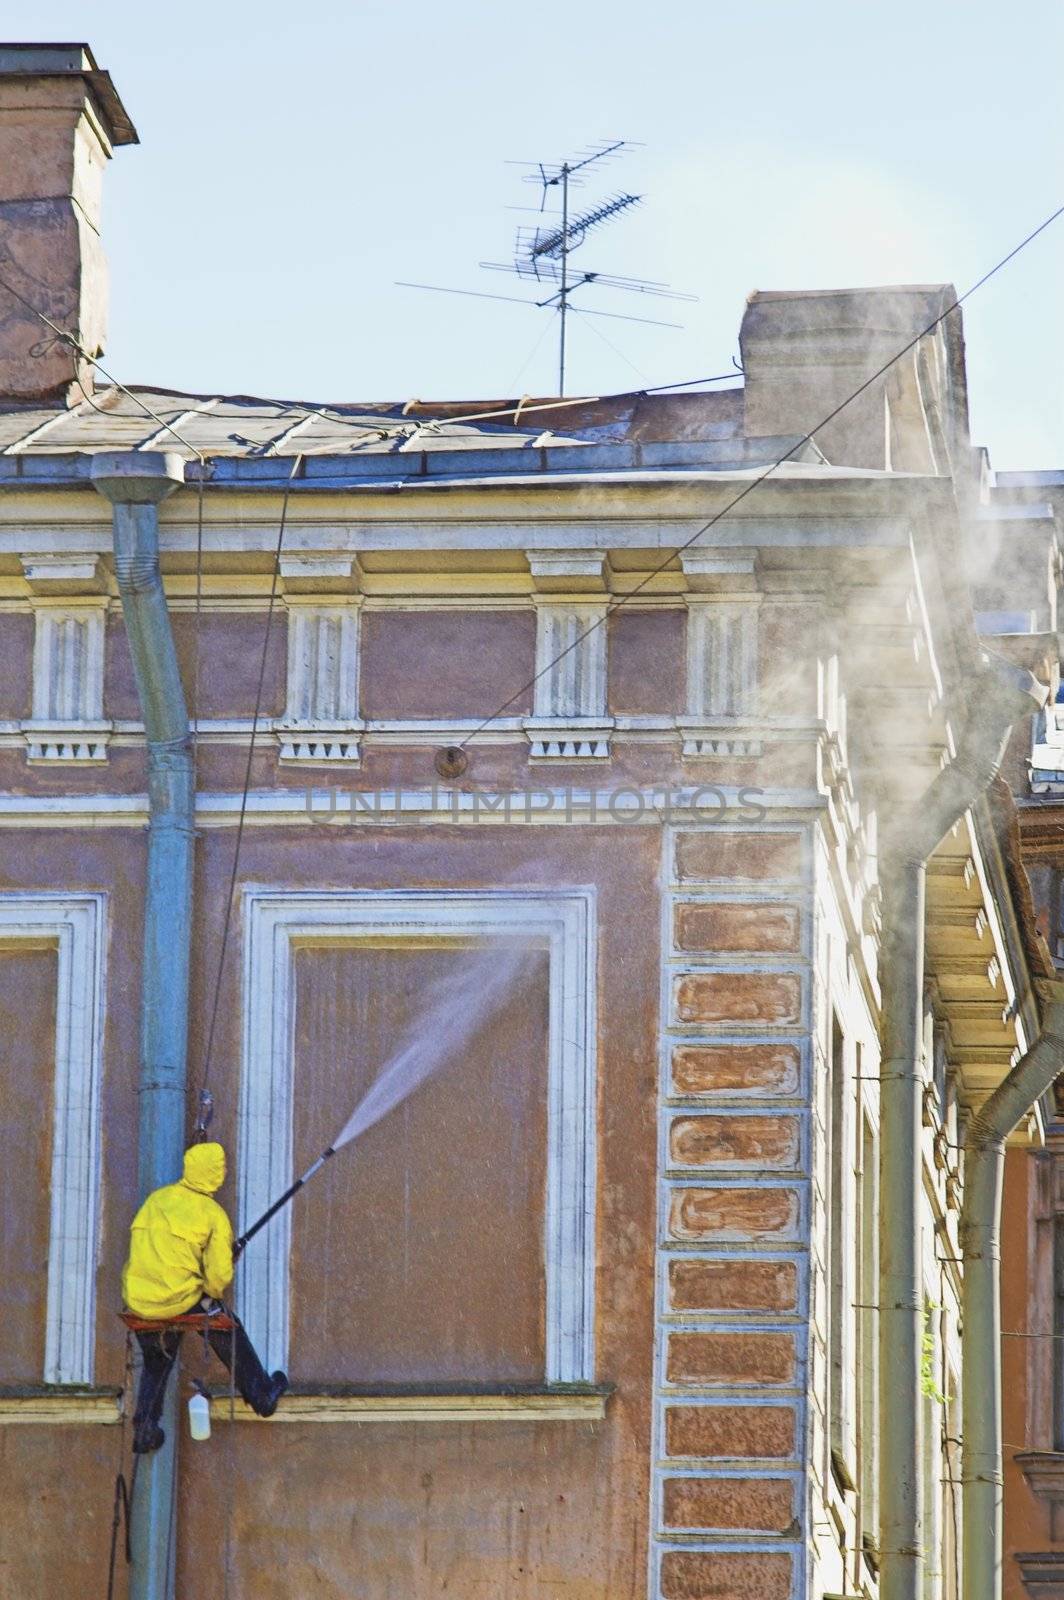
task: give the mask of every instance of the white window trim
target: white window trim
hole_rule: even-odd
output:
[[[243,1055],[238,1118],[238,1215],[241,1229],[260,1215],[293,1178],[294,947],[307,940],[340,944],[389,938],[483,939],[519,935],[542,944],[549,952],[549,1039],[545,1250],[547,1383],[594,1381],[595,1166],[596,1084],[595,958],[596,928],[593,889],[506,891],[288,891],[252,886],[244,895],[245,930]],[[237,1295],[239,1312],[269,1368],[287,1367],[289,1336],[289,1261],[292,1212],[285,1207],[242,1260]]]
[[[45,1383],[91,1385],[94,1372],[95,1322],[95,1276],[99,1217],[100,1113],[104,995],[105,897],[101,892],[75,895],[7,893],[0,895],[0,945],[49,945],[57,949],[52,1160],[44,1379]]]

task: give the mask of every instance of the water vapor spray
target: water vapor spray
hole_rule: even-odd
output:
[[[443,976],[426,990],[426,1003],[407,1026],[391,1056],[330,1145],[236,1241],[233,1254],[239,1255],[250,1241],[338,1151],[371,1128],[439,1071],[455,1061],[484,1025],[497,1013],[529,962],[528,947],[506,943],[472,951],[458,971]]]

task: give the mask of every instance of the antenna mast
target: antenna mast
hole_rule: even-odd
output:
[[[586,170],[632,148],[630,141],[614,139],[556,164],[516,162],[509,163],[533,168],[524,177],[542,188],[538,216],[545,218],[549,190],[557,189],[560,200],[560,225],[518,226],[511,263],[481,261],[482,269],[507,273],[551,288],[545,298],[532,300],[404,281],[401,286],[501,300],[555,310],[559,313],[558,395],[565,396],[567,353],[567,320],[570,312],[673,328],[683,325],[651,318],[636,317],[571,303],[576,291],[590,285],[668,299],[694,301],[695,295],[674,292],[663,282],[618,276],[594,271],[571,271],[570,257],[591,232],[640,204],[643,196],[620,191],[587,210],[572,214],[570,189],[583,184]]]

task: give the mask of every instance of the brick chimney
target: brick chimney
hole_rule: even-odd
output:
[[[0,287],[0,404],[73,405],[83,398],[75,379],[92,392],[92,365],[53,335],[10,290],[76,336],[89,354],[99,355],[104,347],[107,307],[107,269],[100,239],[102,171],[115,146],[137,142],[137,135],[106,71],[99,70],[87,44],[0,44],[0,279],[11,288]]]

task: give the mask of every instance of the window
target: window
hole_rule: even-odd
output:
[[[103,894],[12,894],[0,895],[0,1020],[5,1040],[0,1092],[0,1160],[7,1188],[26,1196],[26,1204],[7,1208],[1,1267],[6,1285],[33,1284],[30,1300],[6,1306],[0,1372],[2,1381],[92,1384],[94,1364],[99,1158],[99,1127],[104,969],[103,963],[105,900]],[[47,1291],[42,1294],[41,1267],[47,1262]]]
[[[939,1309],[925,1290],[921,1363],[921,1395],[923,1434],[924,1558],[922,1600],[942,1600],[944,1540],[943,1535],[944,1449],[943,1395],[939,1386],[941,1375],[941,1350],[938,1325]]]
[[[859,1481],[861,1520],[864,1548],[874,1554],[878,1535],[879,1346],[877,1317],[879,1260],[878,1235],[879,1203],[878,1142],[874,1128],[867,1117],[861,1116],[859,1187],[857,1322],[860,1384],[858,1399],[858,1424],[860,1444]]]
[[[828,1326],[831,1465],[839,1485],[848,1492],[856,1487],[854,1475],[854,1370],[853,1353],[855,1240],[853,1231],[851,1123],[849,1109],[852,1090],[847,1070],[847,1049],[839,1019],[833,1014],[831,1039],[828,1158],[829,1254]]]
[[[337,1159],[321,1177],[317,1203],[280,1213],[242,1263],[238,1307],[270,1367],[287,1365],[290,1339],[299,1342],[299,1367],[321,1382],[592,1381],[594,1374],[594,903],[591,891],[334,891],[321,893],[248,890],[246,897],[244,1052],[239,1113],[238,1200],[241,1226],[259,1216],[303,1162],[327,1144],[380,1063],[387,1038],[417,1011],[419,987],[437,980],[462,948],[497,937],[520,938],[537,951],[527,984],[460,1062]],[[499,1057],[513,1069],[500,1077]]]
[[[303,1382],[325,1385],[338,1378],[355,1383],[536,1382],[545,1376],[544,1259],[549,955],[539,948],[517,974],[504,1006],[465,1042],[460,1055],[328,1165],[315,1181],[315,1192],[293,1208],[291,1232],[291,1335],[294,1363]],[[469,946],[357,942],[331,946],[307,945],[294,950],[293,1142],[296,1172],[305,1170],[376,1077],[396,1039],[416,1035],[420,1004],[470,981]]]

